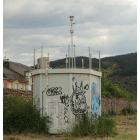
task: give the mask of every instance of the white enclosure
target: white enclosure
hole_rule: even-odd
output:
[[[41,69],[37,69],[32,72],[33,78],[33,96],[36,101],[39,99],[40,101],[38,107],[39,108],[44,108],[43,112],[41,112],[41,115],[45,116],[45,114],[49,115],[52,119],[52,123],[50,127],[50,133],[57,133],[63,130],[63,129],[66,130],[66,128],[70,128],[72,123],[74,122],[77,115],[79,114],[83,114],[87,112],[91,112],[92,114],[101,115],[101,78],[102,74],[103,73],[88,69],[47,69],[49,70]]]

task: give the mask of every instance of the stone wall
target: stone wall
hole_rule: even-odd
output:
[[[124,108],[128,105],[130,105],[134,108],[132,109],[137,109],[137,100],[131,99],[116,98],[112,97],[106,97],[102,96],[101,101],[101,108],[104,113],[108,113],[109,110],[111,110],[111,108],[115,111],[119,112],[118,113]]]
[[[3,96],[15,95],[26,96],[28,98],[32,98],[33,96],[33,92],[31,91],[27,91],[15,89],[3,88]]]
[[[113,109],[113,110],[118,112],[118,113],[124,108],[128,105],[130,105],[134,108],[132,109],[137,109],[137,100],[131,99],[116,98],[112,97],[108,97],[102,96],[101,99],[101,108],[102,112],[107,113],[108,113],[109,110]],[[3,93],[4,97],[6,95],[15,95],[26,96],[28,98],[33,98],[33,92],[31,91],[15,90],[13,89],[3,88]]]

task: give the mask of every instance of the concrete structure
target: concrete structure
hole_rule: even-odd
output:
[[[36,101],[40,101],[38,105],[38,109],[44,108],[40,115],[44,116],[46,114],[50,116],[52,119],[52,123],[50,127],[50,133],[57,133],[67,129],[65,128],[70,128],[72,124],[75,120],[77,115],[87,113],[85,112],[90,112],[94,115],[101,115],[101,79],[102,73],[89,69],[38,69],[33,71],[32,70],[33,80],[33,96],[35,100]]]
[[[49,67],[49,57],[41,57],[43,58],[38,58],[37,61],[37,69],[47,69],[45,68]]]

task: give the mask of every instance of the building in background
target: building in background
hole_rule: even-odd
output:
[[[26,83],[28,82],[25,77],[18,73],[13,71],[14,70],[8,69],[10,68],[3,67],[3,86],[4,88],[15,89],[22,90],[26,90]]]
[[[3,81],[4,80],[3,84],[4,83],[6,88],[7,85],[8,88],[19,89],[33,91],[33,87],[32,82],[33,81],[31,71],[32,73],[33,68],[30,67],[19,63],[8,61],[3,61],[3,72],[5,76],[6,77],[3,77]],[[8,86],[6,83],[6,79],[4,79],[5,78],[8,78],[11,82],[10,84],[8,80]],[[11,81],[14,80],[13,82]],[[15,82],[16,79],[16,84]]]

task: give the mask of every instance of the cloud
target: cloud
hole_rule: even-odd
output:
[[[36,59],[39,57],[41,52],[40,47],[43,46],[44,56],[50,55],[50,59],[57,59],[64,58],[68,52],[68,47],[71,43],[71,38],[70,29],[71,29],[69,16],[73,14],[75,23],[73,27],[74,31],[73,38],[73,42],[76,46],[76,55],[82,55],[87,56],[89,45],[91,48],[91,53],[93,53],[93,56],[98,58],[98,51],[101,51],[102,56],[110,56],[118,54],[128,53],[137,51],[137,4],[136,0],[120,0],[122,1],[114,0],[113,1],[107,0],[75,0],[69,1],[47,0],[23,0],[25,1],[17,0],[3,0],[4,21],[3,19],[4,27],[3,40],[4,52],[6,51],[9,58],[13,61],[19,61],[23,63],[27,63],[30,66],[33,62],[33,52],[36,48]]]

